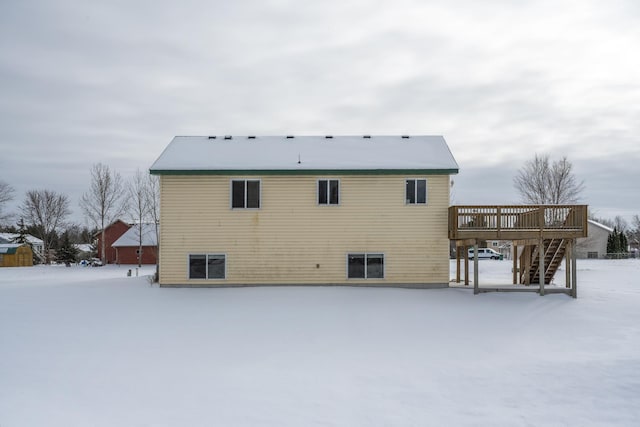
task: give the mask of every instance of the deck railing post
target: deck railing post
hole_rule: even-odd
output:
[[[545,227],[545,207],[541,205],[539,207],[538,223],[541,237]]]

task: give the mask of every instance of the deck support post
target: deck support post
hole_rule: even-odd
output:
[[[468,250],[468,246],[464,246],[465,256],[464,258],[465,262],[465,286],[468,286],[469,284],[469,267]]]
[[[571,283],[572,271],[571,267],[572,255],[572,240],[567,240],[566,246],[565,259],[565,268],[566,272],[565,277],[565,288],[571,288]]]
[[[576,249],[576,240],[572,239],[571,249],[572,269],[572,291],[571,295],[573,298],[577,298],[577,272]]]
[[[456,247],[456,283],[460,283],[460,273],[461,265],[460,252],[460,248],[458,247]]]
[[[518,284],[518,276],[519,278],[518,269],[518,268],[517,245],[514,243],[515,244],[512,244],[513,255],[512,253],[513,260],[513,264],[512,268],[513,276],[512,274],[513,280],[513,285]]]
[[[478,267],[479,261],[478,250],[478,246],[477,241],[474,245],[474,294],[478,294],[479,292],[479,274]]]
[[[544,263],[545,252],[544,245],[544,239],[541,238],[539,241],[539,290],[540,296],[544,296],[545,292],[544,286],[545,282],[545,273],[546,271]]]

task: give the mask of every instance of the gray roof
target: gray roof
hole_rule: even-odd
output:
[[[452,174],[458,172],[458,165],[442,136],[398,136],[391,136],[239,136],[176,136],[151,167],[151,173],[158,174],[219,173],[248,171],[285,172],[292,173],[309,174],[319,171],[349,171],[353,173],[363,173],[377,171],[413,171],[424,173]]]
[[[613,228],[610,227],[598,222],[594,220],[588,219],[588,223],[595,226],[600,228],[610,233],[614,232],[613,231]]]
[[[138,224],[133,225],[110,246],[115,247],[135,247],[139,246],[140,238],[140,230]],[[156,229],[154,223],[142,223],[142,246],[156,246],[157,242]]]

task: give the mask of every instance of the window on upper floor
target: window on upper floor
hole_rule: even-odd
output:
[[[335,179],[319,179],[318,182],[318,205],[339,205],[339,180]]]
[[[406,179],[406,189],[405,204],[427,204],[427,179]]]
[[[260,208],[260,180],[232,180],[231,185],[231,207],[235,209],[240,209],[245,208],[256,209]]]

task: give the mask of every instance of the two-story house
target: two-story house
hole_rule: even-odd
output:
[[[442,136],[366,136],[176,136],[152,166],[149,172],[160,176],[161,200],[160,259],[160,285],[172,286],[311,285],[349,285],[431,287],[447,286],[449,279],[448,215],[450,175],[458,173],[458,166]]]

